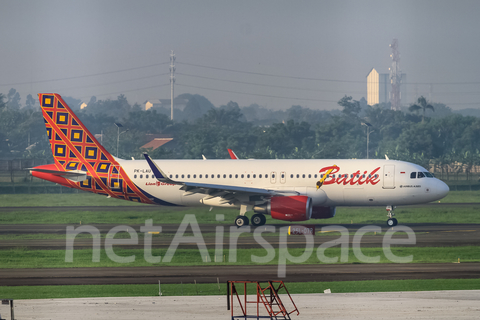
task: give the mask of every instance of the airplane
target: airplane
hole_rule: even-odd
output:
[[[39,98],[47,133],[55,163],[29,168],[33,176],[65,186],[99,194],[113,198],[166,206],[190,206],[227,207],[239,209],[239,214],[234,222],[239,227],[248,225],[259,226],[266,224],[266,214],[274,219],[286,221],[306,221],[310,219],[327,219],[335,216],[337,206],[385,206],[388,214],[387,226],[394,226],[399,224],[393,213],[394,206],[426,203],[444,198],[449,191],[448,186],[421,166],[408,162],[385,159],[281,159],[240,159],[230,153],[232,159],[212,160],[153,160],[146,153],[143,160],[125,160],[112,156],[95,138],[58,94],[52,93],[40,93]],[[246,214],[253,211],[250,220]]]

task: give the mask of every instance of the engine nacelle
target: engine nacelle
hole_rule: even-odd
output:
[[[336,207],[330,207],[318,206],[314,206],[312,210],[312,213],[311,218],[314,219],[324,219],[333,218],[335,215],[336,211]]]
[[[265,214],[269,214],[275,219],[286,221],[305,221],[310,219],[312,214],[312,198],[305,196],[273,196],[267,204],[256,206],[252,209],[256,212],[260,212]]]

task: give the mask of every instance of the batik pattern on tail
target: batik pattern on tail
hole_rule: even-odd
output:
[[[155,203],[141,192],[130,179],[116,160],[95,138],[72,111],[59,94],[38,94],[47,132],[55,162],[56,169],[60,171],[77,170],[88,172],[88,179],[80,182],[75,182],[65,178],[65,182],[71,187],[95,193],[102,194],[121,199],[147,203]]]

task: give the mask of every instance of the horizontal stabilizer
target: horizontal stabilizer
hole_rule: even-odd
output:
[[[79,182],[83,181],[87,179],[87,172],[79,170],[62,171],[45,169],[35,168],[29,168],[30,172],[30,173],[35,172],[47,173],[58,176],[68,179],[72,181]]]

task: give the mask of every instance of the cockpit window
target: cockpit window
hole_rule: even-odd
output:
[[[416,177],[416,172],[411,172],[410,178],[413,179],[417,178]]]
[[[422,172],[418,172],[418,178],[424,178],[425,176],[426,175]]]
[[[428,172],[424,172],[425,176],[429,178],[433,178],[434,176],[432,173]]]

